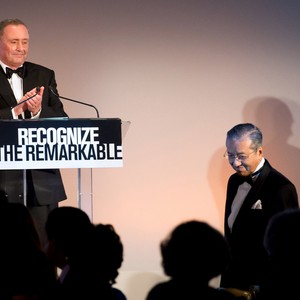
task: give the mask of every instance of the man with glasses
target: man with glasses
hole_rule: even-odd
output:
[[[297,193],[296,189],[293,183],[283,175],[273,168],[263,155],[263,139],[261,130],[253,124],[246,123],[236,125],[227,132],[226,145],[227,150],[224,155],[235,172],[229,179],[227,187],[224,226],[224,232],[230,246],[232,254],[232,260],[227,270],[221,277],[221,287],[230,288],[235,288],[247,291],[253,287],[258,288],[264,281],[267,275],[268,265],[268,261],[267,254],[263,246],[263,238],[266,226],[273,215],[288,208],[299,207]]]

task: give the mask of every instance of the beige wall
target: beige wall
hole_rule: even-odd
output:
[[[94,222],[112,223],[122,238],[125,249],[125,256],[118,284],[128,296],[129,300],[142,300],[147,291],[162,275],[160,263],[159,243],[175,225],[182,221],[194,218],[208,221],[212,225],[222,230],[226,182],[232,171],[222,156],[225,150],[224,144],[226,131],[238,122],[255,122],[263,130],[265,137],[265,154],[272,164],[293,180],[300,190],[298,167],[300,163],[300,36],[300,2],[291,0],[281,1],[220,1],[183,1],[173,0],[143,1],[139,0],[43,1],[28,0],[24,1],[9,1],[1,5],[0,18],[19,17],[27,23],[31,30],[31,50],[29,60],[45,65],[55,70],[61,95],[89,102],[98,107],[101,117],[118,117],[132,122],[123,143],[124,149],[124,167],[119,169],[93,169]],[[63,205],[77,205],[77,169],[63,170],[65,184],[69,198]],[[71,117],[96,117],[93,109],[66,102],[65,107]]]

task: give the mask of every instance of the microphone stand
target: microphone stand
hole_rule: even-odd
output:
[[[93,191],[92,193],[93,187],[93,179],[92,168],[89,169],[84,172],[86,178],[90,183],[90,185],[84,190],[82,187],[82,178],[83,172],[80,167],[78,170],[78,206],[79,208],[84,210],[89,216],[92,222],[93,220]],[[49,86],[49,90],[50,90],[52,94],[59,98],[80,104],[94,108],[96,112],[97,116],[98,119],[99,117],[99,112],[97,108],[94,105],[80,101],[61,96],[56,93],[53,88],[53,87]],[[90,205],[91,206],[82,208],[82,198],[85,193],[89,196],[89,201]]]
[[[94,108],[96,112],[97,116],[98,119],[99,117],[99,112],[98,110],[94,105],[80,101],[65,97],[58,95],[51,86],[49,86],[49,90],[50,90],[52,94],[59,98],[69,101],[73,102],[87,106]]]

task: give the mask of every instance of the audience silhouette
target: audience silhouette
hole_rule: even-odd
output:
[[[6,203],[5,198],[5,194],[1,191],[0,218],[0,231],[1,245],[0,249],[1,265],[1,274],[0,283],[1,281],[0,296],[0,300],[48,300],[52,299],[54,288],[56,283],[55,278],[55,273],[48,261],[46,256],[41,246],[37,231],[32,218],[27,208],[22,203]]]
[[[118,274],[116,270],[120,267],[122,260],[123,249],[118,237],[112,229],[112,227],[102,228],[102,225],[94,226],[85,212],[79,208],[65,206],[56,208],[50,212],[46,224],[46,230],[48,238],[48,242],[47,251],[49,259],[54,265],[62,270],[58,280],[58,285],[56,295],[56,300],[79,299],[99,299],[108,300],[127,299],[117,297],[123,295],[120,291],[112,288],[112,286]],[[121,257],[116,256],[117,260],[115,263],[114,252],[109,253],[109,248]]]
[[[48,240],[46,249],[42,249],[38,234],[31,216],[28,210],[22,203],[7,203],[5,193],[0,191],[0,237],[2,242],[0,253],[2,259],[0,300],[57,300],[80,299],[127,300],[121,289],[114,288],[123,259],[123,245],[119,236],[111,224],[93,224],[86,213],[78,208],[67,206],[58,207],[51,211],[46,222],[46,229]],[[223,289],[212,288],[209,284],[210,280],[222,273],[227,266],[230,258],[230,252],[226,241],[222,234],[207,223],[195,220],[191,220],[178,225],[160,245],[163,269],[166,275],[170,277],[168,281],[159,283],[148,292],[147,300],[186,299],[225,300],[238,299],[229,292]],[[290,282],[294,283],[295,288],[280,277],[282,271],[286,276],[289,266],[300,267],[300,260],[296,255],[300,250],[300,239],[295,239],[300,229],[300,210],[290,213],[288,218],[286,213],[280,220],[283,230],[288,230],[286,234],[279,230],[279,218],[274,220],[265,239],[267,248],[278,271],[272,273],[272,282],[265,284],[265,295],[273,294],[272,286],[282,281],[282,292],[286,295],[285,288],[294,292],[297,286],[295,278],[289,277]],[[292,258],[291,253],[296,254],[286,267],[283,259]],[[285,238],[284,242],[278,239]]]
[[[97,224],[95,228],[96,230],[96,256],[98,260],[100,275],[102,282],[106,283],[108,295],[112,294],[111,298],[107,299],[126,300],[125,295],[120,290],[115,288],[110,288],[116,283],[116,279],[119,275],[118,270],[121,266],[123,261],[123,245],[121,241],[120,237],[116,232],[114,228],[111,224]]]
[[[222,234],[207,223],[195,220],[191,220],[180,224],[171,232],[170,236],[161,243],[162,264],[165,274],[171,277],[169,281],[159,283],[150,290],[146,298],[148,300],[163,300],[170,299],[174,300],[193,299],[217,300],[222,299],[236,299],[232,294],[225,290],[217,289],[209,286],[209,281],[213,278],[218,276],[226,267],[230,258],[230,252],[226,241]]]
[[[265,233],[264,244],[270,259],[270,269],[269,280],[262,285],[261,288],[258,299],[281,299],[290,300],[299,298],[299,284],[300,278],[299,274],[300,264],[300,234],[300,209],[289,209],[273,216],[268,225]]]

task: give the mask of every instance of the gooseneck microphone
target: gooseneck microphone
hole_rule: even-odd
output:
[[[53,95],[57,96],[59,98],[69,101],[84,105],[94,108],[96,112],[97,116],[97,118],[99,118],[99,114],[98,110],[94,105],[80,101],[68,98],[61,96],[54,92],[54,89],[50,86],[49,85],[49,89]]]
[[[40,87],[38,86],[37,85],[35,94],[24,100],[20,102],[19,102],[15,105],[10,108],[13,109],[18,106],[28,101],[36,96],[37,96],[40,91]]]

